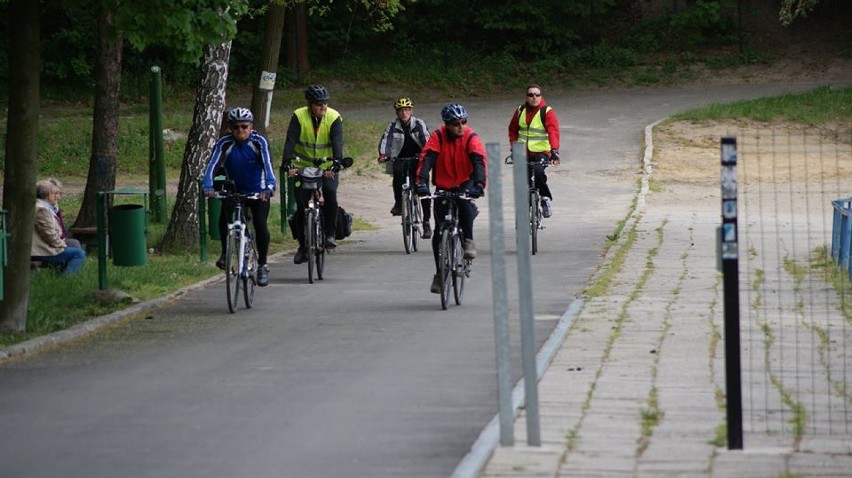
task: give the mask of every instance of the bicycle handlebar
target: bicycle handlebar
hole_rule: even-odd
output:
[[[349,167],[353,164],[354,160],[350,157],[338,158],[317,158],[313,159],[303,158],[297,156],[291,160],[294,161],[301,161],[310,163],[314,166],[326,170],[330,170],[336,172]],[[292,163],[288,166],[291,169],[302,169],[293,166]]]
[[[261,193],[255,192],[256,193],[245,194],[226,191],[213,191],[213,195],[210,197],[216,198],[223,199],[231,197],[236,198],[243,200],[249,200],[260,199]]]
[[[440,198],[454,198],[466,200],[471,200],[478,199],[468,195],[467,193],[463,191],[458,189],[450,190],[444,190],[436,189],[433,193],[427,196],[423,196],[423,198],[439,199]]]
[[[541,164],[542,165],[551,165],[551,158],[543,154],[540,154],[535,156],[531,159],[528,158],[527,163],[529,165]],[[514,165],[514,160],[511,154],[504,159],[504,163],[508,165]]]

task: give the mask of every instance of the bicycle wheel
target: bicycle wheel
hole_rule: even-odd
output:
[[[412,250],[416,252],[419,248],[418,245],[422,231],[423,215],[420,197],[412,193],[412,225],[413,223],[412,232]]]
[[[531,248],[532,255],[536,255],[538,248],[537,240],[538,238],[538,233],[541,222],[540,197],[538,191],[536,189],[530,193],[530,204],[529,208],[530,220]]]
[[[324,220],[322,211],[320,209],[315,222],[315,232],[317,239],[316,244],[315,263],[317,280],[323,280],[324,263],[326,250],[324,239],[325,240]]]
[[[226,246],[225,270],[226,280],[226,290],[229,312],[234,313],[238,307],[238,303],[240,284],[240,253],[239,249],[240,243],[240,233],[236,230],[230,230]]]
[[[462,257],[462,248],[460,235],[454,233],[453,238],[453,260],[452,279],[455,304],[457,305],[461,305],[463,296],[465,279],[466,275],[464,272],[464,260]]]
[[[412,238],[413,240],[413,223],[411,197],[411,190],[402,190],[401,207],[401,219],[403,243],[406,254],[410,254],[413,249]]]
[[[440,296],[442,309],[446,310],[449,302],[449,296],[451,285],[452,254],[451,231],[447,229],[443,229],[442,234],[439,252],[439,278],[441,286]]]
[[[306,209],[305,228],[305,246],[307,254],[308,274],[309,283],[314,283],[314,268],[316,261],[315,253],[317,245],[317,241],[315,223],[315,213],[313,209]]]
[[[253,237],[247,233],[244,260],[243,275],[242,273],[244,300],[246,308],[251,308],[253,304],[255,289],[257,282],[257,273],[258,265],[257,254]]]

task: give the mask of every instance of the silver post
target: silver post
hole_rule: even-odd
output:
[[[500,444],[505,447],[514,445],[513,425],[514,417],[512,402],[511,367],[511,352],[509,340],[509,321],[508,314],[504,223],[502,203],[501,155],[499,143],[486,143],[486,149],[488,160],[488,196],[492,275],[492,296],[495,326],[495,334],[500,436]]]
[[[521,323],[521,337],[527,433],[528,437],[527,442],[528,446],[540,446],[539,410],[538,405],[536,359],[531,269],[531,240],[529,232],[529,224],[530,218],[528,204],[529,190],[526,145],[520,142],[512,143],[512,154],[514,165],[514,188],[516,212],[516,235],[519,293],[519,307]]]

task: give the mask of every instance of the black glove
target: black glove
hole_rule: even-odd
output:
[[[418,196],[422,197],[431,195],[430,194],[430,193],[428,185],[424,184],[417,184],[415,187],[415,192]]]
[[[551,152],[550,159],[553,160],[560,161],[559,151],[555,149],[554,148]]]
[[[471,198],[477,198],[481,197],[484,193],[484,188],[482,184],[476,183],[478,184],[470,184],[466,187],[464,191],[467,196]]]

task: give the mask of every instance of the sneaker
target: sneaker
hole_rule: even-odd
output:
[[[336,248],[336,239],[334,235],[327,235],[325,241],[325,247],[328,249],[332,249]]]
[[[220,270],[225,270],[225,259],[224,255],[220,255],[215,264],[217,268],[222,269]]]
[[[269,273],[268,266],[264,264],[264,265],[259,266],[257,273],[257,286],[264,287],[268,285],[269,277]]]
[[[464,253],[463,255],[464,259],[469,260],[474,260],[477,256],[477,251],[473,239],[464,239],[463,244],[463,249]]]
[[[294,260],[294,264],[301,264],[307,261],[307,254],[305,250],[303,248],[299,248],[294,255],[293,262]]]
[[[394,204],[394,205],[390,211],[390,213],[394,216],[400,216],[401,214],[401,208],[399,204]]]
[[[551,199],[547,197],[543,197],[541,201],[542,211],[543,216],[546,218],[550,218],[552,215],[552,208]]]
[[[422,239],[430,239],[432,236],[432,230],[431,226],[429,222],[424,222],[423,225]]]
[[[440,279],[438,274],[433,275],[433,280],[430,288],[430,292],[433,293],[438,294],[441,292],[441,288]]]

